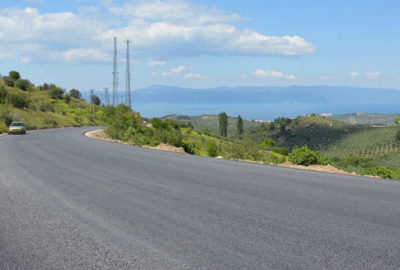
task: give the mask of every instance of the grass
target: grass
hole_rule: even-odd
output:
[[[4,85],[3,80],[0,78],[0,87],[3,86],[9,94],[19,94],[21,93],[30,99],[33,106],[21,109],[15,108],[10,104],[0,104],[0,117],[4,115],[10,115],[13,121],[24,121],[25,124],[28,130],[64,127],[74,127],[96,125],[103,123],[103,117],[104,113],[102,109],[96,106],[96,118],[92,120],[88,103],[72,98],[70,103],[68,105],[63,99],[57,100],[51,99],[47,91],[42,91],[36,87],[31,87],[30,91],[23,91],[15,87],[11,87]],[[8,132],[8,127],[3,118],[3,121],[0,120],[0,133]],[[40,107],[47,104],[55,109],[51,111],[44,112],[40,111]]]

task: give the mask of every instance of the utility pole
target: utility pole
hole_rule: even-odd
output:
[[[128,105],[131,109],[131,98],[130,81],[130,70],[129,53],[129,43],[131,43],[133,42],[129,40],[125,40],[125,41],[127,44],[126,69],[126,105]]]
[[[118,85],[118,80],[117,61],[117,38],[119,37],[114,37],[114,48],[113,67],[113,106],[116,106],[117,101]]]
[[[90,89],[90,112],[94,111],[93,112],[93,121],[95,118],[95,111],[94,96],[94,89]]]
[[[103,103],[107,103],[105,104],[110,105],[110,98],[109,100],[110,95],[108,93],[109,88],[107,87],[102,88],[105,90],[105,93],[101,95],[104,96],[105,96],[105,102]]]

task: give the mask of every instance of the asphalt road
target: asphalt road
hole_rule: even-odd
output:
[[[96,140],[82,135],[91,128],[72,128],[66,129],[34,131],[22,136],[8,135],[0,137],[0,269],[400,269],[400,182],[396,181],[298,170],[273,166],[245,163],[159,151]]]

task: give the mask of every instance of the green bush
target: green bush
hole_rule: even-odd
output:
[[[379,166],[374,166],[376,167],[372,167],[365,170],[364,174],[367,175],[378,176],[382,178],[392,179],[394,175],[395,171],[387,167]]]
[[[347,157],[346,160],[347,163],[353,165],[357,166],[360,162],[360,160],[358,156],[349,156],[351,157]]]
[[[309,149],[307,145],[304,145],[304,146],[300,148],[296,146],[293,149],[291,153],[288,158],[289,158],[289,162],[290,161],[297,165],[303,165],[307,166],[315,164],[319,163],[318,162],[318,156],[316,152]]]
[[[274,147],[272,151],[276,153],[278,153],[285,156],[288,156],[289,152],[287,148],[285,147],[280,148],[278,147]]]
[[[4,104],[6,100],[6,98],[8,93],[4,87],[5,86],[0,86],[0,104]]]
[[[1,118],[6,126],[8,127],[12,122],[13,121],[12,116],[9,112],[8,110],[4,111],[3,111],[1,115]]]
[[[19,79],[15,82],[15,86],[20,89],[24,91],[26,91],[28,88],[30,84],[28,80],[23,79]]]
[[[161,120],[162,119],[157,118],[153,118],[152,120],[151,118],[151,124],[154,129],[163,130],[169,130],[167,131],[171,130],[171,126],[166,122]]]
[[[266,137],[268,138],[266,138],[261,142],[261,146],[268,147],[272,147],[276,144],[275,143],[272,138]]]
[[[300,148],[296,146],[293,149],[291,153],[288,158],[289,160],[290,161],[297,165],[304,165],[306,166],[318,164],[319,165],[326,165],[331,163],[331,161],[325,155],[321,155],[321,154],[315,151],[310,150],[307,145],[304,145],[304,146]]]
[[[154,138],[166,144],[171,145],[177,147],[181,147],[182,145],[182,135],[180,130],[174,130],[170,131],[166,130],[155,129],[154,132]]]
[[[43,112],[55,112],[54,106],[52,104],[48,103],[43,103],[39,106],[39,110]]]
[[[160,142],[153,138],[153,132],[150,128],[143,126],[137,126],[136,128],[134,127],[129,127],[125,132],[122,139],[124,141],[131,142],[137,145],[141,146],[145,145],[154,146],[159,144]]]
[[[29,101],[25,95],[23,94],[15,94],[11,93],[7,95],[7,98],[6,98],[9,103],[12,104],[13,107],[23,109],[21,108],[28,107]]]
[[[5,85],[13,87],[14,85],[14,81],[11,77],[7,76],[6,76],[2,78]]]
[[[191,154],[195,154],[195,150],[196,146],[194,142],[190,142],[186,143],[182,143],[182,147],[183,147],[186,153]]]
[[[211,141],[210,141],[208,146],[207,148],[208,156],[213,157],[217,157],[218,155],[218,150],[216,142],[213,140]]]
[[[69,94],[65,94],[63,98],[66,104],[69,104],[71,100],[71,96]]]

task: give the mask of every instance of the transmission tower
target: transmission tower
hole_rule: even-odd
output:
[[[124,41],[127,43],[126,69],[126,98],[125,102],[131,109],[131,98],[130,81],[130,69],[129,52],[129,43],[133,42],[129,40]]]
[[[105,97],[105,101],[102,103],[109,105],[110,105],[110,98],[109,98],[110,96],[108,92],[109,88],[110,87],[103,87],[103,88],[105,92],[104,94],[100,94]]]
[[[113,106],[116,106],[118,101],[117,102],[118,88],[118,84],[119,84],[118,80],[117,61],[117,38],[119,37],[114,37],[114,48],[113,67]]]

